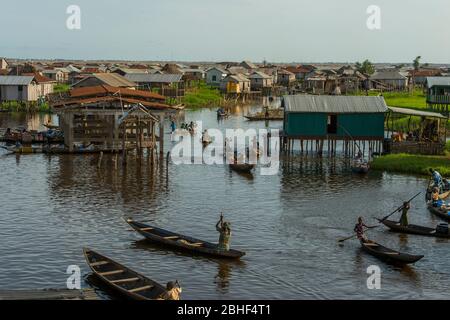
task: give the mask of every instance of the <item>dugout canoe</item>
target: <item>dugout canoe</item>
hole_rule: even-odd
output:
[[[240,172],[250,173],[255,167],[255,165],[253,164],[229,164],[230,168],[235,171]]]
[[[435,215],[444,220],[449,221],[450,221],[450,211],[448,210],[443,210],[439,208],[435,207],[434,208],[432,204],[428,204],[428,210]]]
[[[383,246],[377,243],[372,241],[366,242],[361,242],[361,246],[364,251],[379,259],[389,263],[400,264],[410,264],[414,263],[418,261],[424,257],[423,255],[413,255],[399,252]]]
[[[436,228],[433,228],[415,225],[410,224],[407,226],[401,226],[398,221],[386,220],[382,221],[381,219],[378,219],[380,223],[384,224],[387,227],[392,231],[400,233],[412,234],[432,237],[445,238],[450,238],[450,233],[445,234],[445,233],[436,232]]]
[[[125,296],[134,300],[157,300],[166,290],[163,286],[152,280],[122,265],[107,257],[85,247],[83,250],[87,263],[95,275],[105,284],[117,292]]]
[[[229,251],[219,250],[217,244],[211,243],[169,231],[153,226],[135,221],[131,218],[127,218],[126,221],[131,227],[148,240],[157,244],[178,249],[184,251],[192,252],[193,253],[207,255],[222,258],[237,259],[245,255],[245,253],[237,250],[231,249]]]

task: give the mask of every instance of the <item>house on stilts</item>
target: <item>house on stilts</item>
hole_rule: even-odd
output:
[[[284,111],[284,116],[282,140],[282,149],[288,154],[293,152],[294,148],[303,152],[315,152],[321,156],[326,151],[330,156],[337,155],[339,147],[346,156],[352,156],[359,152],[370,154],[381,153],[385,134],[384,129],[385,116],[388,108],[383,97],[367,96],[295,95],[288,95],[283,97],[282,104]],[[297,141],[299,146],[295,147]]]
[[[64,134],[64,152],[70,153],[97,152],[122,152],[125,156],[128,151],[134,150],[141,155],[146,148],[148,155],[154,155],[158,147],[161,156],[164,152],[164,121],[179,111],[183,106],[171,106],[166,104],[164,96],[147,91],[133,90],[126,88],[114,87],[106,85],[76,88],[64,93],[53,94],[50,99],[51,108],[58,115],[60,127]]]

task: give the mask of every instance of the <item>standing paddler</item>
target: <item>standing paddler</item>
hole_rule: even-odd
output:
[[[408,202],[404,202],[402,208],[398,210],[398,212],[402,212],[399,223],[400,223],[401,226],[407,226],[409,225],[408,218],[408,212],[410,208],[410,203]]]

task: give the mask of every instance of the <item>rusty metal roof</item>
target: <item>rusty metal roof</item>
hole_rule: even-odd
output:
[[[383,97],[379,96],[339,96],[323,95],[319,96],[315,95],[288,95],[283,97],[283,104],[286,112],[309,113],[386,113],[388,110],[387,106]]]
[[[156,74],[134,73],[130,73],[125,75],[125,78],[131,81],[139,83],[176,83],[181,82],[183,74]]]

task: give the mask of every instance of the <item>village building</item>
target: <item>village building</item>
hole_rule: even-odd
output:
[[[239,66],[248,70],[248,72],[250,72],[259,68],[253,63],[249,61],[244,61],[240,63]]]
[[[251,88],[250,85],[250,81],[248,78],[241,74],[233,74],[226,76],[222,81],[220,87],[221,91],[226,93],[229,94],[237,94],[246,93],[250,92]]]
[[[436,155],[440,155],[444,154],[447,135],[447,126],[448,118],[442,114],[438,113],[413,109],[403,108],[389,107],[389,112],[386,119],[386,129],[388,137],[385,141],[384,150],[388,153],[404,153],[413,154]],[[403,122],[399,125],[395,120],[402,119],[406,117],[408,121]]]
[[[114,68],[112,72],[112,73],[116,73],[124,77],[128,74],[145,74],[149,73],[148,70],[149,69],[136,69],[121,67],[117,68]]]
[[[304,81],[315,69],[315,68],[311,66],[309,67],[303,66],[299,65],[301,66],[289,66],[285,68],[286,70],[295,74],[295,79],[298,81]]]
[[[62,83],[66,82],[68,78],[68,73],[66,78],[64,72],[58,69],[45,69],[47,70],[42,70],[40,73],[44,76],[58,83]]]
[[[218,87],[220,87],[220,85],[222,81],[227,75],[227,71],[219,67],[213,67],[207,70],[206,71],[206,83],[211,86]]]
[[[81,80],[71,86],[74,88],[91,87],[96,86],[107,85],[112,87],[116,87],[132,89],[136,87],[135,83],[120,75],[115,73],[94,73],[96,74],[89,75],[85,77]]]
[[[427,81],[427,77],[438,77],[442,76],[442,70],[436,69],[423,69],[419,70],[411,70],[408,75],[411,84],[416,85],[425,86]]]
[[[147,91],[134,90],[104,85],[99,86],[75,88],[67,92],[52,95],[50,101],[52,109],[58,116],[60,125],[64,133],[64,143],[68,152],[82,152],[86,150],[93,152],[122,152],[126,163],[126,152],[134,150],[140,155],[146,148],[148,155],[153,156],[158,141],[159,152],[163,154],[164,135],[164,123],[168,115],[176,113],[180,108],[176,106],[170,106],[165,103],[165,97],[159,94]]]
[[[278,84],[288,87],[290,87],[295,81],[295,74],[287,70],[281,69],[283,70],[279,70],[277,74],[277,78]]]
[[[392,90],[399,91],[408,90],[408,77],[404,73],[397,70],[387,70],[383,71],[381,70],[376,72],[370,76],[370,88],[375,89]]]
[[[143,90],[155,91],[167,97],[175,98],[184,96],[185,92],[185,87],[182,74],[161,74],[139,73],[134,73],[130,74],[126,74],[125,77],[128,81],[135,83],[138,89]]]
[[[434,109],[447,114],[449,113],[450,97],[450,77],[427,77],[426,81],[427,89],[427,94],[426,101],[428,106]]]
[[[256,91],[261,90],[265,88],[269,88],[273,86],[273,80],[272,76],[270,76],[264,73],[259,71],[255,71],[249,76],[251,88],[252,91]]]
[[[320,154],[325,150],[325,143],[327,146],[326,150],[331,154],[336,153],[337,141],[343,141],[342,148],[345,155],[354,155],[356,150],[355,142],[361,147],[362,151],[381,152],[384,139],[384,125],[385,115],[388,109],[383,97],[352,96],[306,95],[289,95],[283,97],[282,103],[285,113],[283,125],[283,146],[286,151],[293,151],[295,141],[300,141],[300,151],[313,149]]]
[[[190,81],[199,81],[204,80],[206,75],[204,70],[200,69],[192,68],[187,68],[189,69],[184,69],[182,70],[183,74],[183,80],[187,82]]]
[[[26,75],[22,76],[0,76],[0,101],[34,102],[45,97],[47,95],[53,92],[54,82],[49,79],[39,75]]]

